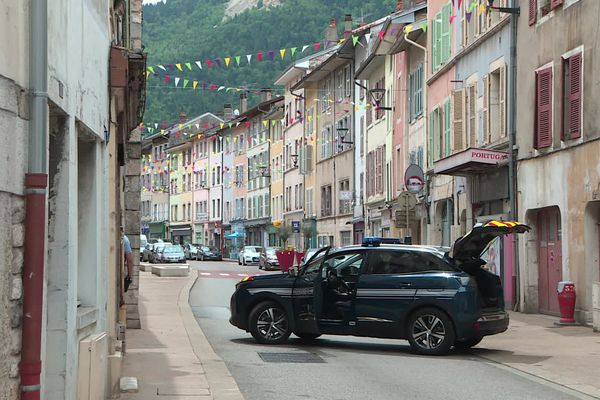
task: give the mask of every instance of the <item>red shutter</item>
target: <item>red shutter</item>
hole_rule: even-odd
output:
[[[537,72],[536,81],[536,122],[535,131],[536,135],[535,146],[538,149],[551,146],[552,142],[552,68],[547,68]]]
[[[563,3],[563,0],[551,0],[551,8],[553,9],[557,7]]]
[[[568,105],[568,135],[567,139],[579,138],[581,135],[581,113],[582,115],[581,104],[582,56],[581,54],[577,54],[570,57],[568,65],[569,71],[569,82]]]
[[[537,0],[529,0],[529,17],[528,21],[530,26],[536,23],[537,17]]]

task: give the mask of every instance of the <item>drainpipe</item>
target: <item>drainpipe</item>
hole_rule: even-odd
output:
[[[25,177],[26,208],[24,265],[23,272],[23,311],[21,360],[19,368],[21,384],[20,388],[22,400],[39,400],[41,389],[41,347],[44,269],[45,262],[46,214],[48,181],[47,150],[48,109],[47,98],[47,0],[33,0],[31,4],[30,25],[30,105],[28,172]]]
[[[516,47],[517,37],[517,21],[518,14],[511,14],[511,43],[510,58],[511,62],[510,75],[510,85],[509,89],[510,107],[508,115],[510,115],[509,149],[509,172],[508,170],[510,211],[509,218],[515,221],[518,217],[517,203],[515,191],[516,191],[516,178],[515,174],[516,168],[515,146],[516,128],[516,105],[517,99],[516,95],[517,87],[516,77],[517,67]],[[520,306],[520,277],[519,258],[518,235],[513,235],[514,256],[516,281],[514,310],[519,312]],[[512,7],[518,7],[517,0],[512,0]]]

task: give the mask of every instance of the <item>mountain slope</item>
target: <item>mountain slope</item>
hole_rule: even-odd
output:
[[[155,68],[157,74],[148,76],[146,110],[144,121],[148,124],[159,122],[176,123],[180,112],[184,112],[190,117],[209,111],[220,112],[224,103],[238,104],[239,93],[232,91],[193,90],[190,83],[186,89],[174,87],[173,83],[164,86],[164,75],[186,79],[226,86],[259,89],[265,87],[272,87],[274,78],[290,64],[291,59],[288,53],[281,61],[278,49],[299,46],[323,40],[324,31],[330,19],[335,17],[338,22],[338,34],[343,28],[343,18],[346,13],[353,14],[355,22],[362,15],[366,22],[377,19],[394,11],[396,0],[283,0],[281,6],[271,7],[251,8],[231,18],[224,19],[227,0],[168,0],[167,2],[144,6],[143,40],[148,54],[148,66],[163,64],[168,72]],[[233,57],[229,68],[218,67],[198,69],[195,64],[190,72],[185,66],[183,72],[175,69],[174,63],[213,60],[225,57]],[[256,52],[275,50],[276,56],[275,61],[256,61]],[[234,56],[242,56],[241,67],[234,66]],[[247,65],[246,54],[253,54],[252,63]],[[250,94],[249,105],[257,101],[257,96]],[[311,48],[303,54],[296,54],[295,59],[310,54]],[[264,4],[259,0],[258,6]]]

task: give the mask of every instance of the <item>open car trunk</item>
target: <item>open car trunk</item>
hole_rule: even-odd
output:
[[[472,276],[475,280],[478,286],[480,299],[479,298],[482,309],[504,309],[504,300],[502,284],[499,276],[483,269],[482,266],[486,264],[481,258],[489,245],[493,240],[500,236],[511,234],[525,233],[532,228],[518,222],[496,221],[490,221],[485,224],[478,224],[468,233],[456,241],[448,254],[449,258],[453,259],[462,270]]]

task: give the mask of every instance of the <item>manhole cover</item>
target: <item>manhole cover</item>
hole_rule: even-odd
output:
[[[264,362],[279,363],[323,363],[325,362],[322,358],[317,355],[310,353],[276,353],[258,352],[259,356],[261,357]]]

